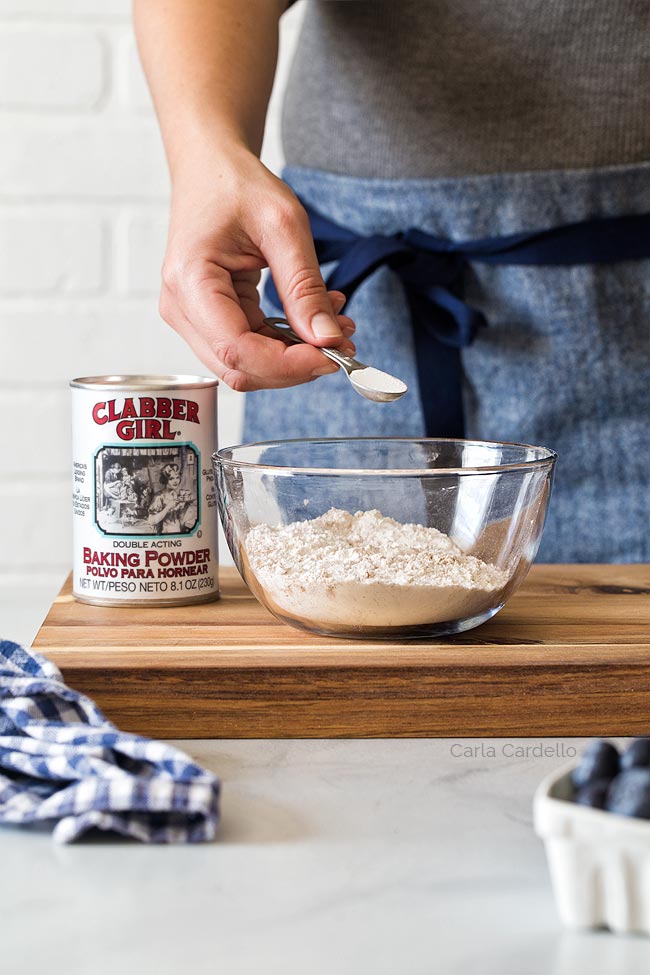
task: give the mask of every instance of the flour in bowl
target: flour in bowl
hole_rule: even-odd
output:
[[[333,508],[317,518],[277,527],[258,525],[249,530],[245,545],[246,558],[266,600],[280,613],[327,627],[400,627],[450,621],[475,616],[496,603],[495,593],[506,585],[509,573],[465,553],[443,532],[418,524],[401,524],[376,510],[353,513]]]

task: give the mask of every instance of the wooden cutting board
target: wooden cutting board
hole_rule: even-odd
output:
[[[222,599],[214,603],[174,608],[99,608],[74,601],[68,579],[33,644],[60,667],[68,684],[93,697],[109,719],[123,729],[159,738],[554,736],[637,735],[650,733],[650,565],[539,565],[533,567],[523,587],[493,620],[466,634],[437,640],[385,643],[315,637],[276,621],[250,594],[234,570],[222,570]]]

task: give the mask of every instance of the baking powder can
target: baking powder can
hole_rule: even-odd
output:
[[[72,379],[73,417],[73,594],[79,600],[92,604],[168,606],[218,599],[217,507],[211,457],[216,447],[216,379],[188,376],[111,375]]]

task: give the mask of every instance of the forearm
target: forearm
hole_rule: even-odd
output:
[[[141,57],[152,93],[173,178],[189,158],[202,155],[206,148],[241,144],[259,155],[264,129],[265,117],[276,68],[279,19],[286,5],[285,0],[134,0],[134,23]]]
[[[209,369],[237,391],[284,387],[308,381],[338,368],[311,345],[336,346],[345,354],[354,356],[353,321],[340,313],[346,296],[325,288],[306,212],[288,185],[268,170],[259,160],[266,113],[276,68],[279,21],[287,0],[134,0],[134,19],[142,59],[153,95],[171,170],[173,191],[167,247],[162,269],[160,316],[182,335]],[[260,270],[269,267],[277,286],[286,316],[306,342],[289,346],[266,330],[258,289]],[[164,516],[150,511],[150,523],[161,528]]]

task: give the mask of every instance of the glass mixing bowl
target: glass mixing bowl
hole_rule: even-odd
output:
[[[456,440],[363,438],[281,441],[249,444],[221,449],[213,457],[222,525],[235,562],[250,590],[279,620],[313,632],[340,637],[418,638],[457,633],[479,625],[494,615],[522,582],[536,554],[543,529],[556,455],[551,449],[521,444]]]

